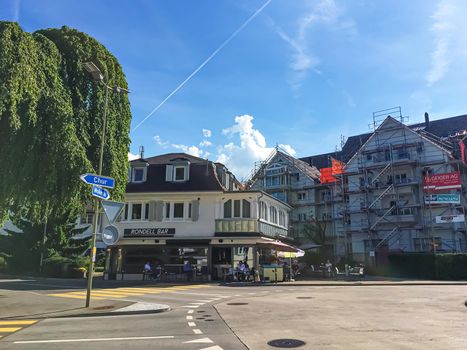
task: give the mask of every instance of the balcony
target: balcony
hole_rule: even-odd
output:
[[[245,232],[259,232],[259,227],[257,219],[216,219],[215,222],[215,233],[224,233]]]

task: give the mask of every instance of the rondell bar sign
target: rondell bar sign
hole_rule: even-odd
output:
[[[175,235],[175,228],[134,228],[132,229],[125,229],[124,232],[124,237],[128,238],[133,237],[148,237],[167,236],[171,236]]]

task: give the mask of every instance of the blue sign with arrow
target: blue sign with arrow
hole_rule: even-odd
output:
[[[101,199],[107,200],[110,198],[110,194],[107,190],[95,185],[93,185],[92,188],[92,195]]]
[[[88,173],[80,176],[80,179],[86,183],[90,185],[95,185],[108,188],[114,188],[115,184],[115,180],[112,178],[94,174],[90,174]]]

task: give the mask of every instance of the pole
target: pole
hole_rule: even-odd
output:
[[[88,274],[86,300],[85,308],[90,307],[90,302],[92,285],[94,268],[96,256],[96,245],[97,233],[99,218],[99,200],[97,197],[94,202],[95,209],[95,213],[93,223],[92,241],[91,250],[91,260],[89,265]],[[106,89],[104,107],[103,125],[102,132],[99,163],[98,175],[102,175],[103,157],[104,145],[105,141],[106,125],[106,118],[108,97],[108,93],[109,87],[104,84]]]
[[[40,258],[40,272],[42,272],[43,268],[43,261],[45,246],[46,240],[47,222],[47,217],[46,215],[44,226],[42,244]]]

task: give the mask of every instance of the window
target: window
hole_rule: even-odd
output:
[[[298,200],[305,200],[306,198],[306,192],[298,192],[297,194]]]
[[[125,205],[124,211],[124,215],[123,220],[127,220],[129,219],[129,215],[128,217],[129,213],[128,214],[129,210],[129,205],[127,202]]]
[[[367,154],[366,157],[367,161],[371,161],[372,159],[372,155],[371,154]]]
[[[93,213],[87,213],[82,216],[80,221],[82,225],[83,224],[92,224],[93,222],[93,217],[94,217]]]
[[[414,250],[417,251],[431,251],[438,250],[442,249],[442,241],[440,237],[433,237],[433,239],[431,238],[415,238],[413,239],[414,243]]]
[[[171,204],[170,202],[166,202],[165,205],[165,218],[168,219],[170,218]]]
[[[249,218],[251,217],[250,210],[250,202],[244,199],[242,201],[242,217],[245,218]]]
[[[260,218],[266,220],[268,219],[268,213],[267,206],[265,202],[261,202],[260,205]]]
[[[234,200],[234,213],[233,217],[236,218],[237,218],[241,217],[240,212],[241,214],[240,207],[241,201],[239,200]]]
[[[231,218],[232,216],[232,200],[229,200],[224,203],[224,218]]]
[[[192,203],[189,203],[188,206],[188,218],[192,218]]]
[[[145,213],[144,217],[146,221],[147,220],[149,219],[149,203],[146,203],[145,206]]]
[[[179,219],[184,217],[184,203],[174,203],[174,213],[173,217]]]
[[[175,173],[174,180],[177,181],[184,181],[185,179],[185,167],[183,166],[176,166],[174,169],[174,175]]]
[[[302,213],[298,214],[298,221],[306,221],[306,215],[305,213]]]
[[[404,174],[396,174],[395,177],[395,183],[398,184],[406,183],[408,182],[407,180],[407,176],[404,172]]]
[[[143,182],[144,180],[144,168],[133,168],[133,177],[132,181],[135,182]]]
[[[135,202],[133,205],[132,203],[132,214],[131,219],[134,220],[141,220],[142,216],[142,204],[140,203],[136,204]]]
[[[281,191],[277,192],[271,192],[270,194],[274,197],[285,202],[287,200],[286,193],[284,191]]]

